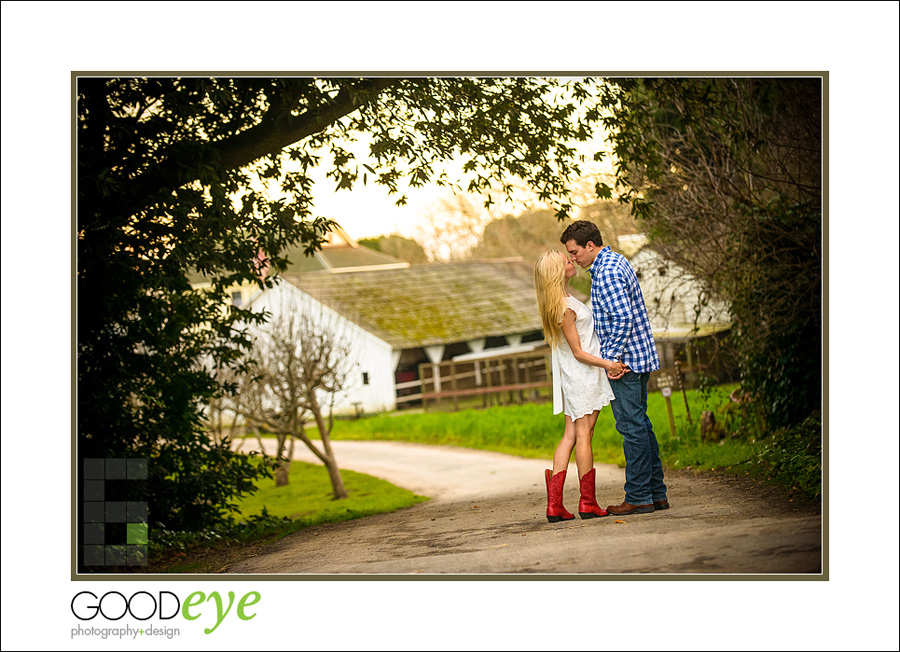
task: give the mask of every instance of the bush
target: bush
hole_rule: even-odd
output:
[[[768,439],[754,461],[768,478],[778,483],[799,491],[811,498],[818,498],[821,493],[822,471],[822,427],[820,414],[816,411],[798,425],[777,431]]]
[[[150,546],[151,557],[158,557],[169,551],[185,551],[200,547],[214,548],[224,545],[254,540],[267,535],[276,536],[285,531],[290,531],[292,523],[291,519],[270,514],[264,507],[261,513],[248,516],[239,521],[231,515],[218,523],[196,531],[181,531],[165,529],[153,529]]]

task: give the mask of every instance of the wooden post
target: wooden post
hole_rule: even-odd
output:
[[[552,370],[552,353],[544,356],[544,372],[549,388],[549,399],[552,405],[554,393],[553,384],[559,382],[559,379],[553,377]]]
[[[454,411],[459,411],[459,398],[456,393],[457,387],[457,379],[455,363],[451,361],[450,365],[451,383],[451,387],[454,392],[453,401]]]
[[[661,391],[666,403],[670,434],[673,439],[676,435],[675,423],[671,399],[671,395],[672,391],[670,387],[664,387]]]
[[[424,412],[427,412],[427,400],[425,396],[427,391],[426,385],[427,381],[425,373],[425,364],[419,364],[419,369],[420,389],[422,396],[422,407]]]
[[[433,374],[434,390],[436,393],[440,393],[442,391],[441,384],[441,375],[442,371],[439,363],[432,363]]]
[[[698,358],[695,363],[692,349],[694,349],[692,345],[696,340],[688,340],[685,347],[686,351],[688,369],[697,370],[693,372],[699,379],[699,370],[700,364],[699,353]],[[676,362],[676,368],[682,376],[682,386],[684,383],[683,372],[680,372],[680,364]],[[690,415],[689,417],[688,416],[690,422]]]
[[[715,366],[715,383],[722,383],[722,378],[721,357],[720,348],[718,340],[714,340],[715,346],[713,350],[713,359]]]
[[[688,422],[692,427],[692,420],[686,394],[684,378],[684,374],[681,369],[680,362],[676,360],[675,364],[677,384],[682,393],[685,406]]]
[[[481,364],[480,360],[475,360],[474,363],[475,383],[476,387],[481,387],[483,383],[483,378]],[[483,394],[482,397],[483,403],[483,407],[488,407],[488,403],[487,394]]]
[[[530,371],[531,367],[532,359],[527,359],[524,369],[525,375],[525,384],[530,386],[531,382],[531,375]],[[529,390],[529,399],[534,397],[536,390]]]
[[[519,385],[519,361],[518,356],[510,359],[513,369],[513,381],[514,385]],[[511,392],[511,402],[518,404],[524,402],[524,397],[521,390],[516,392]],[[518,393],[518,398],[514,395]]]

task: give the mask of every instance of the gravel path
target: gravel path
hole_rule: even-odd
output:
[[[822,578],[822,522],[819,504],[789,499],[783,492],[755,481],[680,472],[666,475],[671,509],[653,514],[548,523],[544,514],[546,502],[543,474],[548,462],[468,449],[390,442],[332,442],[341,468],[368,473],[432,499],[405,510],[302,530],[260,551],[257,556],[234,563],[222,572],[239,574],[344,575],[504,575],[508,574],[571,575],[707,575],[711,574],[800,575]],[[623,500],[624,470],[612,465],[598,465],[597,470],[597,501],[603,506]],[[578,500],[575,464],[570,465],[563,504],[574,513]],[[316,461],[302,444],[295,449],[295,460]]]

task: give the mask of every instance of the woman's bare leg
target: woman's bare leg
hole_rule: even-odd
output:
[[[590,471],[593,467],[592,439],[594,427],[600,411],[595,411],[579,419],[573,423],[574,428],[575,446],[575,456],[578,473],[578,477],[580,478]]]
[[[555,451],[553,458],[553,473],[554,475],[562,471],[567,470],[572,451],[576,444],[575,424],[568,415],[566,415],[564,433]]]

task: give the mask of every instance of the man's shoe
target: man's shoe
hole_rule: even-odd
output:
[[[655,510],[653,504],[634,505],[624,502],[620,505],[611,505],[606,508],[609,514],[619,516],[635,514],[653,513]]]
[[[663,500],[659,501],[654,501],[653,506],[655,510],[664,510],[669,509],[669,504],[668,500]]]

